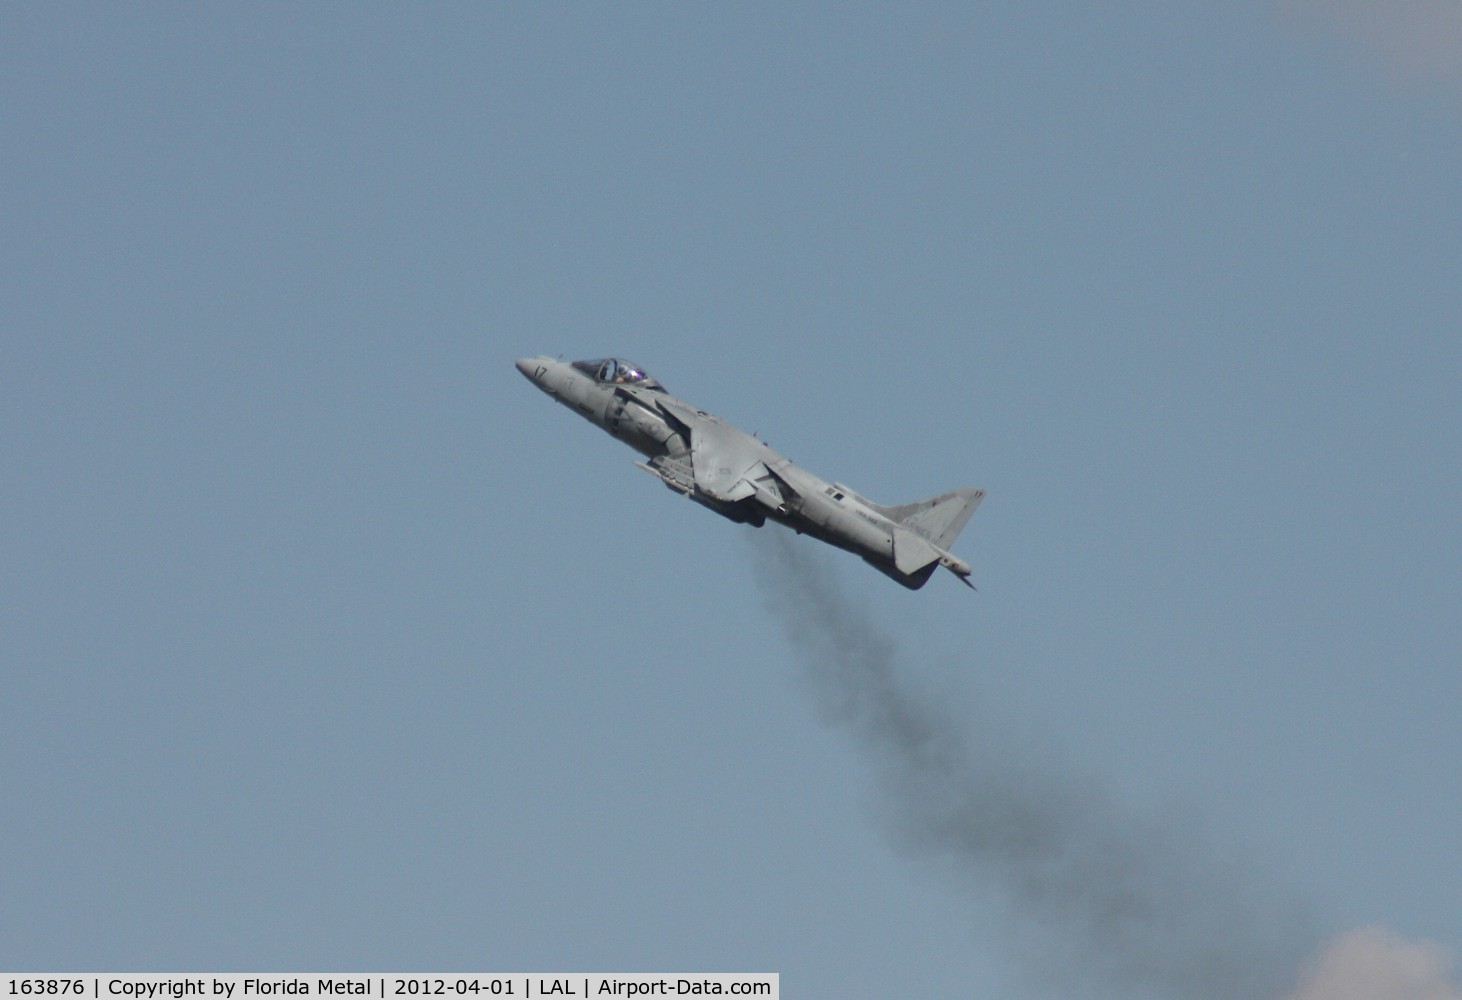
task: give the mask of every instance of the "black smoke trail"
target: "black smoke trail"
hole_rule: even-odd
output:
[[[1293,986],[1299,961],[1311,944],[1297,907],[1262,888],[1257,874],[1222,860],[1192,823],[1142,819],[1124,812],[1113,799],[1077,770],[1031,761],[988,717],[965,718],[944,710],[900,680],[896,642],[838,589],[828,574],[784,532],[757,532],[757,575],[770,607],[804,664],[821,714],[865,752],[875,771],[878,807],[897,846],[976,895],[1004,903],[1025,958],[1022,963],[1038,983],[1064,995],[1090,991],[1187,1000],[1275,1000]]]

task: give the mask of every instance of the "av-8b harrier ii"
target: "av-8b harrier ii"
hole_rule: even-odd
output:
[[[769,519],[853,553],[909,589],[921,588],[939,565],[948,569],[969,587],[970,566],[947,550],[985,495],[981,489],[958,489],[926,500],[895,506],[878,505],[841,484],[828,482],[798,466],[757,438],[668,394],[662,385],[635,365],[618,358],[565,362],[543,356],[519,359],[516,368],[544,392],[647,456],[639,465],[674,490],[736,522],[760,527]]]

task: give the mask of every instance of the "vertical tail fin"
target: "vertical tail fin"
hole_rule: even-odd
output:
[[[964,527],[985,495],[982,489],[964,488],[955,490],[924,500],[896,506],[878,506],[879,510],[886,516],[943,549],[947,550]]]

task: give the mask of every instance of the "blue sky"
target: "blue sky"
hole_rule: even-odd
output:
[[[754,532],[679,500],[633,468],[632,453],[541,397],[511,366],[523,354],[621,355],[816,471],[891,504],[970,484],[990,492],[955,549],[975,566],[976,596],[944,577],[910,594],[846,555],[803,551],[892,650],[898,679],[967,734],[1000,733],[1017,773],[1089,787],[1118,816],[1154,818],[1204,871],[1222,867],[1263,912],[1302,911],[1315,944],[1363,926],[1462,950],[1462,726],[1462,406],[1462,28],[1444,5],[1297,1],[1216,10],[1203,4],[822,6],[9,5],[0,15],[0,458],[0,681],[3,685],[0,968],[53,969],[779,970],[789,995],[1038,995],[1054,938],[1009,908],[1011,885],[978,864],[959,876],[900,842],[875,750],[824,712],[804,653],[785,638]]]

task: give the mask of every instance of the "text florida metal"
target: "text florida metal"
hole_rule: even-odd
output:
[[[828,482],[798,466],[757,438],[668,394],[660,383],[636,366],[618,358],[565,362],[541,356],[519,359],[516,368],[544,392],[645,455],[647,460],[638,464],[674,490],[732,520],[760,527],[769,519],[853,553],[909,589],[920,589],[939,565],[948,569],[969,586],[970,566],[947,550],[984,497],[984,490],[964,488],[912,503],[892,506],[878,505],[840,484]]]

